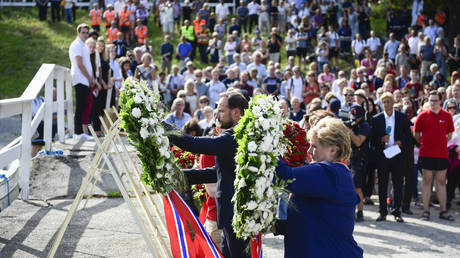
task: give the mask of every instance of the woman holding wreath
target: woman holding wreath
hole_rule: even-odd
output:
[[[355,206],[359,203],[359,198],[355,192],[351,173],[349,169],[340,162],[348,159],[351,153],[351,143],[349,130],[339,119],[327,117],[320,120],[308,133],[310,144],[308,152],[312,157],[313,163],[300,167],[292,168],[280,159],[276,170],[278,177],[289,182],[286,188],[292,193],[290,199],[291,205],[288,206],[286,235],[284,240],[285,248],[285,257],[363,257],[363,252],[353,238]]]

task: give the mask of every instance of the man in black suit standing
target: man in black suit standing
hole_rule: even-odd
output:
[[[237,239],[232,227],[233,207],[231,200],[234,194],[235,167],[235,160],[236,150],[238,145],[233,136],[234,132],[233,129],[238,123],[249,103],[240,92],[233,92],[229,93],[222,93],[219,100],[216,118],[218,123],[220,123],[220,128],[224,130],[219,136],[213,137],[194,137],[185,135],[181,137],[171,137],[171,142],[184,150],[196,153],[212,155],[216,155],[216,160],[215,167],[198,170],[194,169],[184,170],[187,179],[189,184],[217,183],[217,188],[215,196],[217,211],[217,222],[218,228],[223,230],[223,234],[221,246],[221,250],[224,257],[242,258],[251,256],[245,250],[249,244],[249,240]]]
[[[379,202],[380,215],[376,221],[385,221],[388,213],[387,205],[386,201],[389,176],[391,174],[394,191],[394,199],[392,212],[397,222],[405,222],[401,216],[401,210],[403,174],[402,166],[404,163],[402,159],[402,152],[392,157],[389,155],[385,156],[384,150],[397,144],[402,151],[411,138],[410,124],[407,116],[400,112],[393,109],[394,101],[393,94],[388,92],[383,94],[380,99],[385,110],[373,117],[371,122],[372,126],[371,137],[371,141],[374,146],[377,157]]]

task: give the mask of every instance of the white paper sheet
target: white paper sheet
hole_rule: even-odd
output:
[[[394,145],[387,148],[383,151],[386,158],[390,159],[394,157],[400,153],[401,153],[401,150],[398,145]]]

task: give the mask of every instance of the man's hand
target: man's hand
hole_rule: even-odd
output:
[[[389,135],[386,135],[381,137],[381,142],[387,143],[389,140]]]
[[[400,147],[402,147],[402,142],[399,140],[394,143],[396,144]]]

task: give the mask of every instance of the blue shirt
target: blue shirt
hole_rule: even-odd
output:
[[[423,61],[433,61],[434,59],[433,47],[432,45],[428,46],[426,45],[422,45],[420,48],[420,54],[422,58]]]
[[[314,163],[300,167],[292,168],[280,159],[276,172],[279,177],[285,180],[293,180],[286,188],[292,192],[288,209],[286,234],[284,239],[285,249],[285,257],[342,257],[346,258],[357,257],[363,257],[363,252],[353,238],[355,207],[359,202],[359,198],[355,191],[351,173],[343,164],[326,162]]]
[[[172,60],[172,57],[174,52],[174,48],[172,44],[168,42],[169,43],[162,43],[160,47],[160,55],[163,55],[167,53],[170,53],[170,55],[166,57],[168,60]]]
[[[280,84],[281,82],[279,78],[275,77],[267,77],[263,80],[263,84],[267,84],[267,90],[270,94],[271,93],[275,92],[277,88],[277,84]]]
[[[184,112],[183,113],[182,119],[181,119],[178,117],[177,117],[175,112],[171,113],[166,117],[165,122],[175,126],[176,128],[177,129],[183,131],[183,127],[188,121],[192,119],[192,118],[188,113]]]
[[[389,58],[394,60],[396,57],[397,51],[399,46],[399,42],[395,40],[396,41],[392,41],[390,40],[385,44],[384,49],[384,51],[389,53],[388,54]]]
[[[187,57],[189,53],[193,50],[191,43],[187,42],[186,43],[180,42],[182,43],[178,44],[177,50],[180,56],[185,58],[186,57]]]
[[[249,11],[247,7],[238,7],[237,12],[238,17],[242,18],[243,17],[247,16],[249,13]]]

